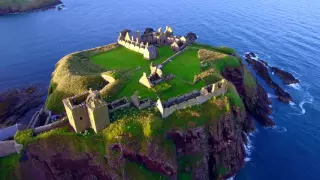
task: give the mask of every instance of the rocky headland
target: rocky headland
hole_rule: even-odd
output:
[[[0,93],[0,128],[9,126],[13,125],[18,122],[22,118],[31,110],[40,106],[44,104],[44,97],[46,93],[39,85],[30,85],[26,87],[10,89],[4,92]]]
[[[0,1],[0,15],[13,14],[18,13],[27,12],[44,9],[48,9],[56,6],[57,5],[63,3],[59,0],[4,0]]]
[[[98,134],[87,132],[79,134],[74,133],[70,127],[61,128],[34,136],[33,131],[29,130],[19,132],[14,136],[17,142],[24,145],[23,153],[19,155],[13,155],[0,159],[0,167],[10,162],[11,166],[5,169],[6,177],[12,176],[17,178],[38,179],[129,179],[197,179],[201,180],[224,179],[234,176],[245,163],[245,145],[247,141],[247,134],[254,130],[254,119],[264,126],[271,126],[275,124],[269,116],[273,112],[270,106],[271,102],[266,92],[259,84],[238,55],[225,47],[221,48],[206,45],[194,44],[191,48],[204,52],[206,56],[202,60],[205,64],[201,79],[208,81],[224,78],[229,82],[227,94],[212,99],[202,105],[177,111],[164,120],[154,108],[138,111],[134,109],[120,110],[110,115],[112,123]],[[114,84],[106,84],[99,75],[106,70],[92,64],[89,57],[95,54],[119,47],[115,44],[75,53],[68,55],[58,62],[49,87],[49,95],[46,106],[49,110],[59,113],[64,109],[60,99],[73,95],[90,87],[96,87],[104,97],[117,92],[111,89],[121,88],[122,79],[117,80]],[[291,99],[286,94],[278,93],[281,100]],[[82,72],[74,71],[73,67],[83,67]],[[255,69],[264,69],[258,64]],[[70,89],[64,88],[73,86],[77,88]],[[268,76],[264,76],[272,83]],[[251,64],[256,64],[250,60]]]
[[[270,88],[274,89],[275,95],[276,95],[278,100],[285,103],[288,103],[293,100],[290,94],[287,92],[282,88],[275,82],[272,79],[269,73],[268,68],[268,63],[264,61],[260,60],[256,60],[256,55],[253,53],[247,53],[245,56],[247,61],[249,65],[251,65],[254,71],[267,83]],[[282,73],[285,72],[277,68],[272,67],[270,68],[276,71],[275,73],[278,74],[280,74],[282,78],[280,79],[285,79],[287,83],[288,82],[292,81],[290,77],[289,78],[285,78],[288,77],[284,74],[290,74],[288,73]]]

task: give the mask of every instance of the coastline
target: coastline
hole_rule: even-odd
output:
[[[8,8],[9,9],[1,8],[0,6],[0,16],[13,15],[29,13],[40,11],[43,11],[56,8],[57,5],[63,4],[63,2],[59,0],[56,0],[56,1],[47,5],[46,4],[42,6],[28,9],[26,10],[19,10],[13,11],[12,9]]]

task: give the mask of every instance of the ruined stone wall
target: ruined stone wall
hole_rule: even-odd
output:
[[[177,104],[174,104],[168,107],[164,107],[164,106],[160,100],[157,101],[157,107],[161,113],[163,118],[166,118],[177,110],[179,110],[191,107],[195,105],[200,105],[206,102],[212,98],[216,96],[219,96],[225,94],[227,91],[227,85],[226,81],[222,81],[221,86],[220,88],[217,88],[216,83],[211,86],[216,87],[215,89],[212,89],[212,92],[208,92],[204,94],[202,93],[198,96],[194,98],[192,98]],[[182,98],[187,95],[185,95],[183,96],[177,97],[177,99]]]
[[[68,119],[67,117],[63,117],[62,119],[57,121],[53,123],[42,126],[40,126],[36,128],[34,128],[33,133],[35,135],[36,135],[40,133],[46,132],[57,128],[62,127],[68,124]]]
[[[11,141],[0,141],[0,158],[3,157],[10,155],[14,153],[20,153],[21,150],[23,146],[21,144],[17,144],[14,140],[9,140]]]
[[[118,43],[126,48],[134,51],[141,54],[144,54],[146,50],[146,46],[142,43],[141,44],[130,41],[119,40],[118,38]]]

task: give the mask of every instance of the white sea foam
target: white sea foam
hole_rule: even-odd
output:
[[[269,94],[267,94],[269,98],[277,98],[275,95],[271,94],[267,93]]]
[[[293,103],[295,102],[289,101],[289,103],[291,106],[295,106],[297,104]]]
[[[309,104],[313,103],[313,99],[314,99],[312,95],[308,92],[308,87],[304,95],[304,100],[299,103],[299,106],[301,110],[301,115],[305,114],[306,113],[306,109],[304,108],[304,104],[309,103]]]
[[[280,132],[280,133],[288,131],[287,130],[285,127],[276,125],[276,126],[273,127],[273,130],[277,131],[275,132]]]
[[[228,180],[234,180],[235,176],[233,176],[227,179]]]
[[[257,130],[254,131],[248,135],[249,134],[245,134],[247,139],[248,140],[247,145],[243,145],[245,146],[245,151],[246,155],[245,162],[249,162],[251,159],[251,155],[254,149],[253,142],[252,143],[252,138],[256,136],[254,135],[259,131]]]
[[[301,88],[300,84],[297,83],[293,84],[287,85],[297,90],[301,90]]]
[[[301,109],[301,113],[304,114],[306,113],[306,111],[303,106],[306,102],[307,101],[303,101],[301,102],[300,102],[299,106]]]

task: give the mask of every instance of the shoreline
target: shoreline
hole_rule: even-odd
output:
[[[57,8],[57,6],[63,4],[63,2],[59,0],[57,2],[50,5],[49,5],[42,7],[37,8],[24,11],[8,12],[1,12],[4,10],[0,8],[0,17],[3,16],[17,15],[31,13],[33,12],[44,11]]]

